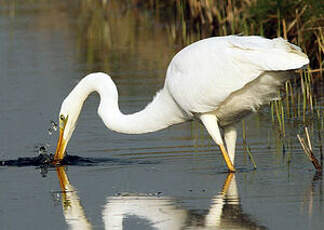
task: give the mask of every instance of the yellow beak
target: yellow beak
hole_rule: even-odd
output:
[[[66,140],[64,138],[64,131],[66,126],[67,120],[67,118],[59,121],[60,123],[59,133],[59,137],[56,150],[54,157],[54,162],[59,162],[64,158],[65,152],[65,151],[67,144]]]

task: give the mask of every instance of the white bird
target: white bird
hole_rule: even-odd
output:
[[[261,106],[268,103],[276,98],[279,87],[292,75],[292,70],[303,68],[310,62],[308,58],[299,47],[292,44],[281,38],[269,39],[257,36],[233,36],[215,37],[198,41],[184,48],[174,56],[168,67],[164,86],[155,96],[152,102],[147,105],[142,111],[126,115],[120,112],[118,104],[118,92],[116,86],[110,77],[104,73],[92,73],[83,78],[63,101],[59,115],[60,131],[58,143],[54,159],[55,164],[64,158],[66,146],[70,139],[74,129],[83,104],[89,94],[95,91],[99,93],[101,99],[98,109],[98,113],[105,125],[110,129],[117,132],[129,134],[139,134],[152,132],[166,128],[171,125],[195,119],[199,119],[220,149],[230,172],[235,172],[234,161],[235,154],[236,132],[235,123],[251,112],[255,111]]]

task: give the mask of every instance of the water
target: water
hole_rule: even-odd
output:
[[[105,128],[96,113],[99,97],[94,93],[85,104],[78,125],[68,147],[69,154],[103,160],[97,164],[90,166],[71,166],[64,168],[0,167],[0,229],[117,229],[121,226],[128,229],[322,229],[324,212],[323,205],[323,179],[317,175],[301,149],[295,135],[301,131],[301,126],[286,124],[288,134],[284,151],[276,125],[272,125],[270,113],[266,111],[246,118],[247,140],[257,164],[257,171],[253,169],[243,146],[241,124],[237,147],[237,162],[238,174],[228,175],[221,155],[202,127],[197,122],[181,124],[152,134],[136,135],[127,135],[115,133]],[[166,68],[171,58],[181,47],[169,39],[165,26],[146,11],[132,10],[113,1],[111,14],[104,15],[97,4],[81,4],[77,1],[0,1],[0,62],[1,76],[0,95],[1,99],[0,116],[0,160],[37,156],[42,151],[54,152],[57,139],[55,124],[62,100],[76,83],[86,74],[92,71],[105,71],[112,76],[119,90],[121,111],[128,113],[141,109],[151,100],[155,91],[162,87]],[[317,136],[319,130],[313,129],[314,152],[319,152]],[[89,6],[96,13],[90,14]]]

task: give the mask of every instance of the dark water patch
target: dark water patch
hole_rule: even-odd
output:
[[[53,154],[48,154],[42,153],[35,157],[20,157],[16,159],[12,160],[8,160],[0,161],[0,166],[14,166],[18,167],[29,166],[50,166],[53,161]]]
[[[33,157],[20,157],[16,159],[10,160],[6,160],[0,161],[0,166],[12,166],[17,167],[36,166],[41,168],[45,168],[52,167],[68,165],[77,166],[96,166],[104,164],[122,165],[137,164],[151,164],[157,162],[147,161],[125,160],[121,159],[107,158],[83,157],[75,155],[66,155],[63,160],[58,163],[55,163],[53,154],[42,153],[37,156]]]

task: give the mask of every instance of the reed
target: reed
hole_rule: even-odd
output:
[[[246,131],[245,121],[243,119],[242,122],[242,130],[243,142],[243,146],[244,148],[246,153],[248,154],[249,158],[253,165],[254,169],[256,169],[256,163],[252,154],[249,146],[247,142],[247,138]]]
[[[308,129],[309,128],[305,127],[306,140],[306,142],[304,138],[302,138],[298,133],[297,137],[300,142],[301,145],[304,151],[308,158],[311,162],[315,168],[317,172],[323,173],[322,172],[322,166],[317,159],[313,153],[313,151],[311,143],[309,134]]]
[[[311,63],[312,67],[322,73],[322,55],[324,47],[323,23],[324,7],[321,1],[311,0],[247,0],[243,1],[237,0],[168,0],[163,1],[153,0],[149,1],[137,0],[130,0],[133,4],[145,6],[152,10],[156,14],[163,14],[168,18],[174,18],[174,27],[178,29],[173,32],[176,40],[186,43],[191,42],[192,33],[199,34],[198,39],[215,35],[220,36],[232,34],[258,34],[267,37],[274,37],[281,36],[300,46],[308,53],[311,58]]]

